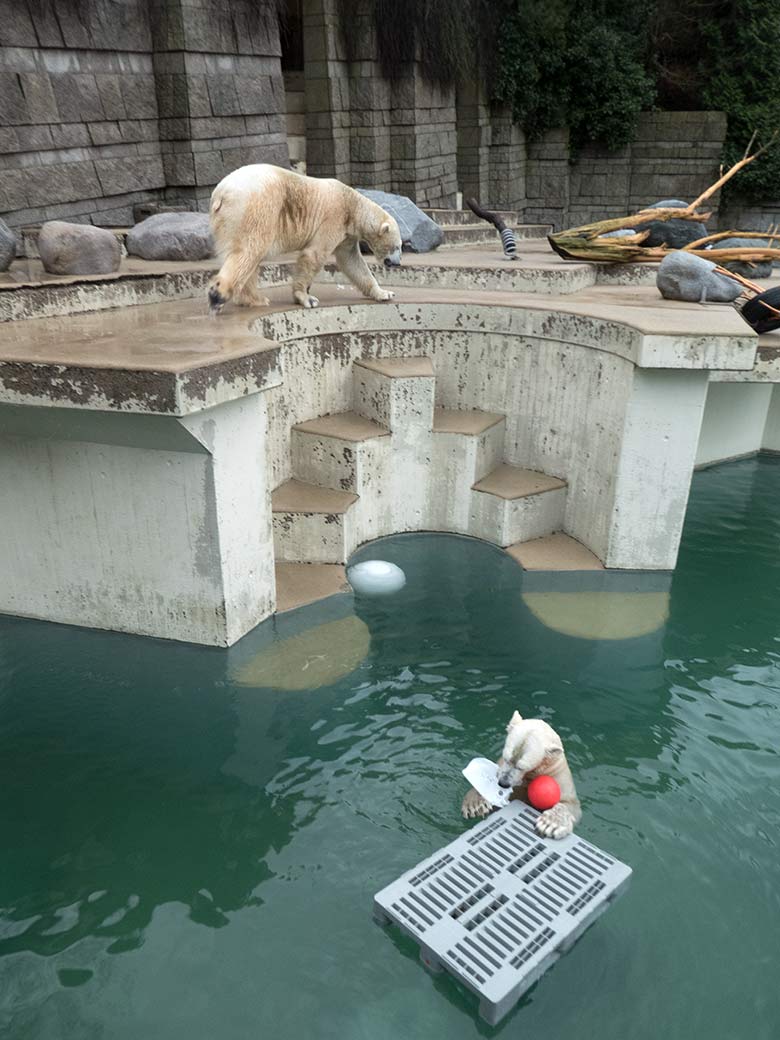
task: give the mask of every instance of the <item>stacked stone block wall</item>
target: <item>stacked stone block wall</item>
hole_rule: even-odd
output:
[[[277,25],[251,16],[252,0],[216,5],[208,0],[50,0],[0,0],[0,213],[14,227],[57,218],[108,225],[132,223],[134,204],[163,199],[204,207],[214,184],[228,171],[244,163],[266,161],[287,165],[284,93],[279,61],[280,48]]]

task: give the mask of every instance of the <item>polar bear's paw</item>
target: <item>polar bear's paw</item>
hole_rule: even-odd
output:
[[[385,302],[390,300],[395,297],[395,293],[378,287],[371,295],[371,298],[378,302]]]
[[[543,837],[555,839],[560,839],[570,834],[574,830],[575,818],[565,804],[559,802],[557,805],[541,814],[536,823],[536,830]]]
[[[472,789],[465,795],[462,803],[461,810],[463,817],[467,819],[484,817],[488,815],[493,811],[493,807],[476,790]]]
[[[307,309],[315,308],[319,306],[319,299],[316,297],[305,292],[296,292],[294,295],[294,300],[302,306]]]

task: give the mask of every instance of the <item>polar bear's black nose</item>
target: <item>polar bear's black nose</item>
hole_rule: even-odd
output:
[[[503,789],[508,789],[511,785],[510,781],[508,777],[502,775],[498,777],[498,785]]]

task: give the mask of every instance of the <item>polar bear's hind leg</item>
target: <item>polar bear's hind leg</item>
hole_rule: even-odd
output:
[[[218,313],[229,299],[241,306],[267,306],[270,302],[267,297],[259,295],[257,284],[258,269],[268,250],[268,244],[262,240],[244,246],[244,249],[233,249],[229,252],[216,277],[211,284],[208,295],[211,313]]]

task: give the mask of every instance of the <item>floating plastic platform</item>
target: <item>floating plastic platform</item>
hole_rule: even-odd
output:
[[[540,837],[534,829],[539,813],[523,802],[512,802],[412,869],[374,896],[374,917],[381,924],[395,923],[420,945],[420,958],[432,972],[447,971],[480,997],[479,1013],[490,1025],[498,1024],[526,991],[577,939],[627,886],[632,869],[574,834],[558,841]]]

